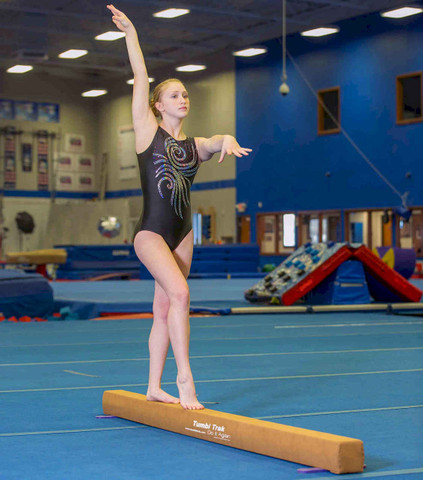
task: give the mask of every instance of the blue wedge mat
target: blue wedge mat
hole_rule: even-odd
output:
[[[54,291],[55,309],[57,311],[64,307],[70,307],[72,312],[78,314],[79,318],[96,318],[103,312],[112,313],[131,313],[152,312],[152,303],[154,292],[154,280],[142,280],[140,281],[76,282],[53,282],[52,286]],[[243,297],[243,292],[252,282],[251,278],[243,279],[210,279],[204,280],[196,279],[188,280],[191,296],[191,309],[217,309],[216,313],[224,313],[232,307],[245,307],[250,305]]]

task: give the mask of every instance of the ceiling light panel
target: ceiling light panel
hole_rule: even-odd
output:
[[[302,32],[301,33],[302,36],[309,37],[319,37],[333,34],[339,32],[339,28],[329,27],[321,27],[319,28],[318,28]]]
[[[8,69],[7,70],[8,73],[25,73],[32,70],[33,68],[33,66],[27,65],[16,65],[12,67],[11,67]]]
[[[127,35],[123,32],[113,31],[109,31],[95,37],[96,40],[103,41],[114,41],[126,36],[124,35]]]
[[[247,48],[249,49],[240,50],[233,53],[233,55],[237,56],[248,57],[254,56],[266,53],[268,49],[264,48]]]
[[[423,12],[423,8],[411,7],[404,7],[402,8],[401,8],[382,13],[381,14],[382,17],[393,18],[402,18],[407,17],[413,15],[419,14]]]
[[[69,50],[68,50],[59,54],[58,57],[61,58],[70,59],[74,59],[79,58],[87,54],[88,52],[87,50],[71,49]]]
[[[82,93],[82,96],[85,97],[97,97],[102,95],[107,94],[107,90],[97,89],[99,90],[97,90],[93,89],[95,90],[90,90]]]
[[[190,13],[189,9],[170,8],[153,14],[154,17],[161,18],[175,18]]]
[[[176,68],[176,71],[183,72],[192,72],[204,70],[207,68],[203,65],[197,65],[189,64],[191,65],[187,65],[181,66]]]

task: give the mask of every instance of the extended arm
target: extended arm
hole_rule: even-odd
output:
[[[244,148],[239,145],[235,137],[228,135],[216,135],[210,138],[198,137],[196,138],[199,155],[201,161],[208,161],[216,152],[221,152],[218,164],[224,160],[225,155],[233,155],[240,157],[248,155],[252,150],[249,148]]]
[[[130,62],[134,75],[134,81],[132,105],[132,112],[135,131],[139,127],[143,127],[147,124],[153,121],[155,122],[155,118],[149,106],[149,86],[148,75],[143,55],[139,44],[138,37],[135,27],[125,14],[117,9],[112,5],[106,6],[113,14],[112,20],[118,28],[126,34],[126,43]]]

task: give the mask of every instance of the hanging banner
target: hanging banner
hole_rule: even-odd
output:
[[[85,154],[84,155],[80,155],[78,159],[78,171],[81,172],[87,172],[92,173],[95,171],[94,160],[94,155]]]
[[[21,159],[22,167],[22,171],[25,172],[32,172],[33,159],[32,156],[32,144],[28,143],[23,143],[22,146]]]
[[[0,99],[0,119],[14,120],[15,116],[15,106],[13,101],[11,100],[4,99]]]
[[[94,190],[94,174],[90,173],[79,173],[81,174],[77,174],[77,189],[78,191],[89,192]]]
[[[38,190],[46,191],[49,187],[48,172],[48,137],[38,136],[37,141],[37,146],[38,168]]]
[[[67,172],[63,171],[64,172],[60,172],[56,173],[56,184],[55,189],[58,191],[76,191],[77,179],[75,174],[71,172]]]
[[[28,121],[36,121],[38,118],[38,106],[36,102],[22,101],[15,101],[15,120]]]
[[[76,134],[66,134],[65,137],[65,145],[64,149],[66,152],[73,153],[84,153],[85,151],[85,137],[84,135]]]
[[[5,137],[4,152],[4,157],[5,161],[4,166],[4,188],[8,190],[12,190],[16,188],[16,134],[11,132],[12,133],[6,133]]]
[[[75,156],[76,155],[65,152],[60,152],[57,158],[56,164],[56,168],[57,172],[70,172],[75,170],[76,169],[75,164]]]
[[[49,122],[55,122],[55,123],[59,122],[59,105],[57,104],[45,103],[38,103],[38,121]]]

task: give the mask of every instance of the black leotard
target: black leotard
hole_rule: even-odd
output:
[[[151,144],[147,150],[137,155],[139,164],[141,183],[144,200],[144,208],[135,230],[134,237],[139,231],[146,230],[154,232],[162,236],[171,250],[175,250],[192,228],[190,197],[190,189],[199,166],[199,158],[194,139],[190,137],[184,140],[176,140],[159,126]]]

